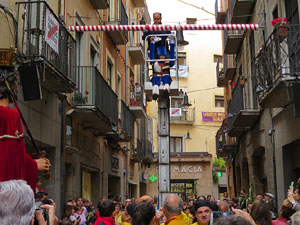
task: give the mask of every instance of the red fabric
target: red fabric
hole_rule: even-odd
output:
[[[114,218],[110,217],[97,217],[99,218],[95,221],[94,225],[98,225],[100,222],[104,222],[105,224],[106,225],[115,225],[115,221]]]
[[[21,179],[26,181],[31,187],[34,193],[35,193],[37,174],[37,163],[26,151],[22,126],[20,117],[18,111],[9,107],[0,106],[0,181],[5,181],[15,179]],[[9,137],[5,136],[9,135]]]
[[[278,217],[277,219],[272,221],[272,225],[288,225],[288,223],[286,219],[282,217]]]

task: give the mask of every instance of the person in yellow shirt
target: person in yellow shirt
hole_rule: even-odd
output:
[[[192,225],[209,225],[210,223],[210,217],[212,209],[212,206],[210,202],[205,200],[197,200],[195,204],[195,216],[197,220],[197,222]]]
[[[168,194],[164,202],[163,207],[160,208],[156,213],[156,214],[155,218],[151,225],[159,225],[160,220],[165,216],[167,220],[162,224],[160,225],[189,225],[189,221],[188,218],[184,212],[182,212],[182,208],[183,202],[181,198],[178,195],[174,194]]]
[[[189,221],[189,225],[192,225],[194,217],[193,216],[190,211],[190,208],[186,208],[183,210],[184,212],[187,216]]]
[[[122,215],[118,217],[117,223],[120,225],[131,225],[131,221],[132,221],[133,214],[137,205],[138,204],[133,203],[131,204],[130,204],[126,207],[124,212],[122,212]]]

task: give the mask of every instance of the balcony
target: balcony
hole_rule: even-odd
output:
[[[243,96],[243,89],[239,81],[238,81],[236,85],[234,87],[232,91],[232,97],[228,107],[228,120],[227,125],[228,133],[230,137],[238,137],[242,135],[246,130],[246,128],[244,127],[237,127],[233,126],[233,122],[236,117],[241,110],[244,109]]]
[[[226,19],[225,1],[226,0],[216,0],[215,5],[215,12],[216,24],[224,24]]]
[[[79,66],[75,67],[76,71],[76,83],[78,88],[75,92],[72,97],[72,104],[74,108],[72,115],[76,116],[77,119],[81,120],[84,127],[84,129],[92,130],[95,136],[122,136],[118,129],[118,97],[104,79],[103,77],[96,67],[84,66]]]
[[[143,158],[143,162],[146,163],[152,163],[153,159],[153,147],[152,143],[148,140],[146,140],[145,153],[144,157]]]
[[[252,15],[252,11],[255,4],[256,0],[230,0],[230,4],[231,22],[233,24],[243,24],[248,23],[248,22]]]
[[[235,138],[230,138],[227,133],[228,131],[227,126],[228,118],[224,119],[222,125],[219,129],[216,134],[216,153],[218,157],[227,157],[231,154],[233,154],[237,152],[238,148],[238,143],[237,143]]]
[[[145,109],[146,103],[146,97],[144,93],[143,88],[139,86],[138,87],[134,86],[133,88],[132,86],[132,90],[130,93],[130,106],[129,108],[132,113],[135,117],[136,118],[146,118],[147,116],[146,107]]]
[[[95,9],[107,9],[109,6],[109,1],[107,0],[90,0],[91,2],[91,3]]]
[[[136,139],[136,147],[134,151],[131,155],[131,158],[130,159],[134,162],[142,162],[144,156],[144,152],[145,152],[143,148],[144,147],[142,141],[138,139]]]
[[[234,56],[233,55],[229,55],[229,56],[224,54],[224,79],[226,82],[226,87],[227,85],[229,80],[232,80],[236,72],[236,61]]]
[[[76,47],[75,41],[62,22],[58,18],[53,11],[45,1],[35,1],[33,2],[17,2],[17,13],[16,17],[18,22],[18,33],[17,40],[19,54],[17,58],[20,65],[19,69],[25,73],[20,73],[26,80],[26,69],[30,65],[36,65],[35,72],[39,75],[42,86],[46,89],[53,92],[71,93],[75,87],[75,71]]]
[[[289,104],[293,95],[293,91],[289,87],[291,83],[295,83],[299,80],[300,68],[300,51],[299,49],[300,41],[299,37],[300,33],[300,25],[289,25],[288,30],[286,30],[281,32],[280,27],[276,28],[267,40],[263,49],[258,54],[255,61],[257,84],[256,88],[259,100],[259,104],[264,108],[282,108]]]
[[[133,3],[135,7],[146,7],[146,4],[145,0],[133,0]]]
[[[239,30],[224,30],[223,35],[224,33],[224,54],[237,54],[243,41],[243,32],[245,31]],[[226,18],[225,24],[230,24],[229,21],[229,13],[227,13]]]
[[[243,31],[239,30],[224,30],[224,41],[225,45],[224,50],[224,54],[236,54],[238,53],[243,41]]]
[[[193,124],[195,121],[195,108],[185,107],[181,107],[177,108],[170,108],[170,123],[173,124]]]
[[[123,140],[130,141],[130,137],[131,139],[134,135],[134,119],[132,114],[130,110],[122,100],[120,100],[120,109],[121,127],[121,132],[125,135],[125,139]]]
[[[243,98],[243,88],[240,83],[239,79],[237,83],[234,87],[232,91],[232,97],[229,104],[228,109],[228,115],[227,128],[229,132],[229,136],[232,137],[239,137],[244,134],[244,133],[247,129],[252,127],[257,120],[259,119],[260,115],[260,110],[251,108],[251,109],[244,107]]]
[[[217,86],[220,87],[226,87],[228,84],[228,80],[225,79],[225,75],[223,66],[222,61],[221,63],[218,59],[216,68],[217,82]],[[221,64],[221,69],[220,67]]]
[[[144,51],[142,46],[139,44],[131,46],[128,47],[128,49],[129,55],[134,65],[141,65],[145,63]]]
[[[119,1],[119,11],[117,17],[118,19],[113,21],[111,17],[109,20],[109,22],[107,22],[107,25],[128,25],[128,17],[122,1]],[[115,45],[125,45],[128,41],[128,31],[107,31],[108,34],[112,40]]]

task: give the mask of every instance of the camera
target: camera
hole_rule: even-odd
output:
[[[35,202],[35,210],[40,210],[40,211],[42,214],[45,220],[45,222],[46,220],[48,225],[49,218],[48,214],[45,210],[40,208],[41,205],[44,205],[44,203],[40,201],[36,201],[38,202]],[[34,225],[39,225],[39,224],[36,218],[34,218]]]

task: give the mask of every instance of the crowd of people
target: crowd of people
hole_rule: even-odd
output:
[[[243,189],[238,198],[228,198],[228,194],[225,192],[222,199],[217,200],[211,195],[206,196],[202,195],[193,197],[184,202],[177,194],[168,194],[162,203],[162,205],[159,209],[155,198],[145,195],[137,199],[127,199],[123,202],[120,196],[114,197],[110,195],[108,198],[102,196],[96,207],[88,198],[77,197],[76,199],[67,201],[64,208],[63,216],[59,219],[55,214],[55,201],[49,197],[45,190],[38,186],[35,194],[30,186],[24,180],[9,180],[11,181],[0,182],[0,225],[11,225],[16,224],[27,225],[31,224],[42,225],[46,224],[53,225],[157,225],[161,224],[168,225],[207,225],[211,224],[216,225],[224,224],[243,225],[300,225],[300,183],[288,190],[287,197],[282,203],[278,212],[275,207],[273,201],[274,197],[271,193],[257,194],[254,199],[249,198]]]

